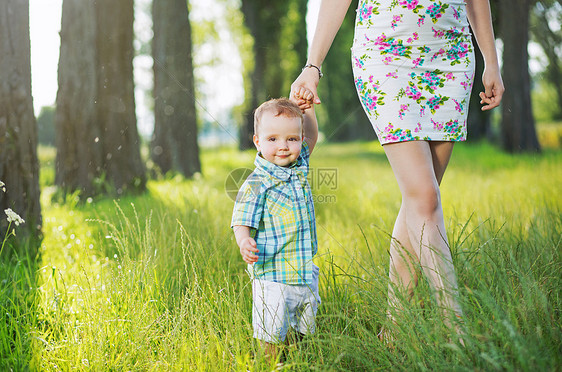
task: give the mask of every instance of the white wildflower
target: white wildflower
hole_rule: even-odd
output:
[[[11,209],[9,208],[7,209],[4,210],[4,211],[8,218],[7,219],[7,220],[9,223],[14,222],[16,226],[18,226],[22,223],[25,223],[25,221],[15,212]]]
[[[5,192],[6,190],[4,182],[0,181],[0,189]]]

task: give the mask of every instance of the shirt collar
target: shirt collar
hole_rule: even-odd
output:
[[[289,180],[294,170],[299,173],[306,177],[308,173],[308,168],[305,162],[302,157],[302,154],[299,155],[296,162],[289,167],[282,167],[274,164],[268,161],[260,155],[262,153],[257,153],[255,160],[256,172],[274,181],[285,181],[285,182]],[[273,182],[276,184],[277,182]]]

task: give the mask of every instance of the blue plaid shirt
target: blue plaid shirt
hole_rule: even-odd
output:
[[[298,160],[290,167],[280,167],[264,159],[261,154],[257,155],[254,163],[256,167],[240,188],[234,207],[231,226],[247,226],[252,228],[258,251],[258,261],[250,268],[254,278],[293,285],[312,284],[312,259],[317,251],[316,223],[311,190],[307,179],[310,151],[304,140]]]

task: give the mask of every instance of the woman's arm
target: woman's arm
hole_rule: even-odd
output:
[[[485,92],[480,92],[481,104],[484,104],[481,110],[489,110],[499,105],[501,101],[503,93],[505,90],[501,76],[497,54],[495,46],[495,41],[490,9],[489,0],[468,0],[466,6],[467,16],[484,59],[485,67],[482,79],[485,88]]]
[[[351,2],[351,0],[322,0],[318,15],[318,20],[312,43],[311,44],[307,64],[311,64],[320,67],[322,64],[340,27],[344,19]],[[317,94],[317,87],[320,77],[318,72],[314,67],[305,68],[292,85],[290,90],[295,91],[300,87],[305,87],[312,91],[314,95],[314,99],[313,103],[317,104],[321,103]]]

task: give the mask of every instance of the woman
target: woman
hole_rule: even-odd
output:
[[[402,203],[394,227],[390,251],[390,266],[389,307],[398,307],[398,295],[393,291],[400,287],[410,298],[418,280],[412,260],[416,260],[421,266],[451,326],[455,317],[462,318],[462,310],[458,301],[457,282],[446,234],[439,187],[450,158],[454,142],[466,140],[466,118],[474,74],[474,61],[469,22],[485,60],[483,79],[485,92],[480,92],[482,110],[489,110],[499,105],[504,91],[496,52],[489,4],[486,0],[359,0],[352,51],[352,60],[356,86],[361,103],[375,130],[393,170],[402,195]],[[313,103],[319,104],[317,86],[322,75],[320,68],[352,0],[322,0],[317,25],[306,66],[291,88],[292,95],[304,86],[314,93]],[[389,309],[389,319],[393,318]]]

